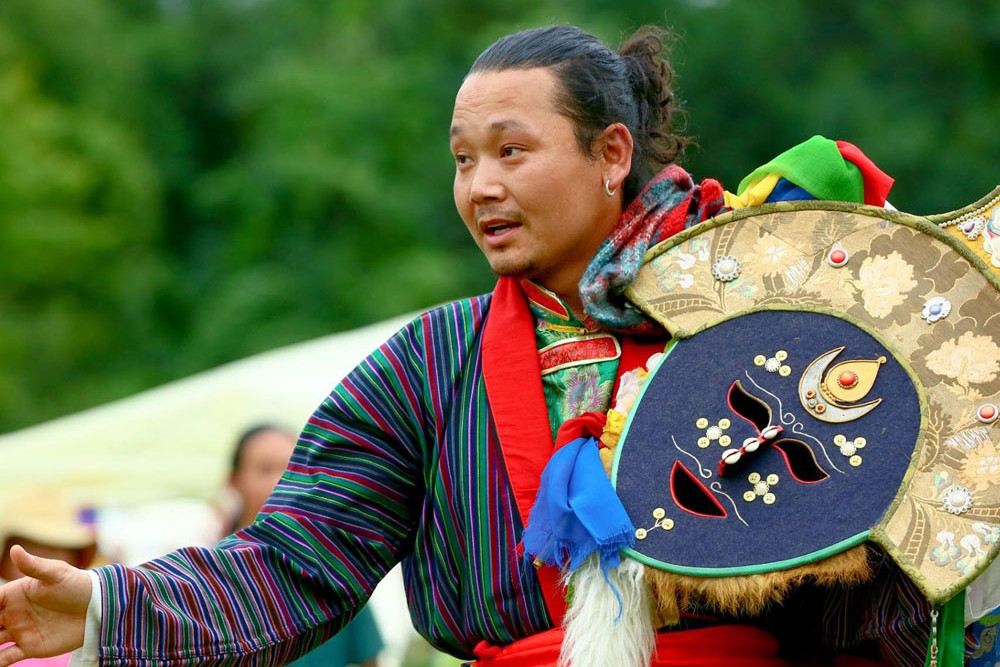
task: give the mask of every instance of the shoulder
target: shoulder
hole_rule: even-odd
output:
[[[492,298],[492,294],[487,294],[453,301],[427,310],[409,323],[408,328],[425,336],[437,336],[442,335],[454,338],[464,338],[477,335],[481,330],[487,316]]]
[[[433,307],[413,317],[378,347],[368,361],[377,360],[386,357],[398,359],[409,359],[418,365],[431,358],[442,358],[453,356],[465,357],[463,351],[472,349],[480,337],[492,299],[492,294],[487,294],[453,301]]]
[[[430,321],[446,320],[450,321],[469,320],[474,322],[484,319],[492,299],[492,293],[457,300],[432,308],[421,315],[418,319],[424,319]]]

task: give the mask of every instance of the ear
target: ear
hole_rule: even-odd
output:
[[[601,148],[600,158],[604,165],[604,178],[612,180],[610,186],[615,192],[619,189],[631,170],[631,163],[634,146],[632,135],[623,123],[613,123],[606,128],[598,138],[598,144]]]

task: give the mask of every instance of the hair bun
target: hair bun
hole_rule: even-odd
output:
[[[671,87],[674,72],[667,58],[670,45],[674,38],[672,32],[657,26],[648,25],[640,28],[625,40],[618,51],[625,65],[638,113],[638,131],[649,138],[647,149],[652,160],[664,165],[674,162],[681,151],[689,142],[688,138],[670,132],[678,112]]]

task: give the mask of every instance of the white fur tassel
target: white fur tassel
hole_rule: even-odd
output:
[[[572,583],[572,599],[564,621],[566,633],[560,656],[560,665],[571,667],[605,667],[610,664],[619,667],[648,667],[655,645],[655,635],[651,614],[651,594],[644,580],[642,563],[624,557],[618,567],[609,570],[607,580],[601,570],[597,554],[592,554],[569,577]]]

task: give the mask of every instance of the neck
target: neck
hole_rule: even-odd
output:
[[[578,289],[574,288],[570,294],[555,292],[559,298],[563,301],[578,320],[583,321],[585,317],[585,313]]]
[[[535,278],[533,282],[558,297],[579,321],[583,321],[585,314],[579,291],[579,287],[578,280],[572,282],[568,285],[560,284],[554,280],[544,280]]]

